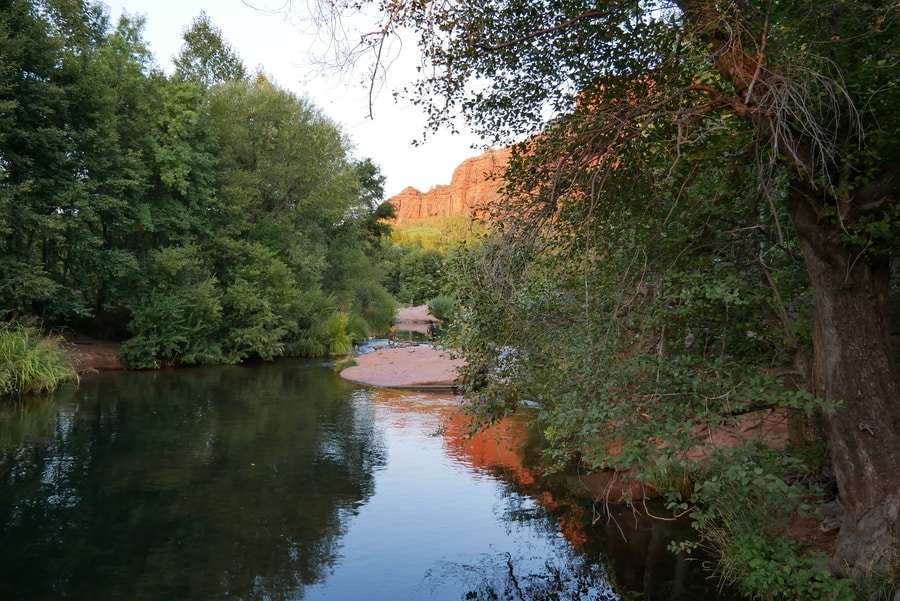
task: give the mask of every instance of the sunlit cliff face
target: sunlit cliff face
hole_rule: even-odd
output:
[[[500,178],[509,158],[510,152],[508,148],[489,151],[479,156],[468,159],[455,168],[450,185],[438,185],[425,193],[409,186],[393,197],[387,199],[396,209],[395,223],[399,224],[407,221],[433,217],[460,216],[478,216],[480,207],[488,206],[498,198],[501,184]]]

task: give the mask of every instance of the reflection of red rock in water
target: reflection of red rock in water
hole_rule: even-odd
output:
[[[585,514],[583,505],[568,495],[559,498],[548,488],[540,467],[530,465],[526,458],[527,442],[530,438],[529,425],[534,416],[524,413],[517,413],[504,419],[492,426],[471,435],[470,418],[457,408],[442,414],[443,435],[447,445],[449,455],[460,462],[483,472],[499,475],[506,481],[513,483],[518,491],[535,499],[539,505],[557,518],[562,533],[574,548],[581,549],[589,539],[588,529],[592,526]]]
[[[534,484],[535,472],[525,467],[522,454],[522,448],[527,438],[527,417],[516,415],[507,418],[495,425],[469,436],[470,428],[470,418],[457,409],[444,416],[444,435],[449,455],[461,462],[485,472],[501,472],[520,486]]]
[[[526,459],[530,415],[522,413],[508,417],[493,426],[470,436],[470,419],[459,406],[460,397],[449,397],[445,394],[420,392],[414,394],[388,389],[373,390],[373,402],[383,406],[398,406],[397,414],[408,416],[402,419],[410,419],[409,414],[420,414],[422,418],[437,422],[449,456],[459,463],[481,473],[494,475],[514,485],[519,492],[535,499],[539,505],[558,518],[562,534],[578,550],[588,539],[588,530],[591,526],[590,519],[584,515],[584,507],[570,496],[556,497],[541,476],[541,468],[530,465]],[[396,422],[399,427],[404,422]]]
[[[421,392],[414,395],[394,390],[374,390],[373,400],[380,405],[397,407],[397,417],[406,420],[426,420],[439,427],[448,455],[460,464],[480,473],[489,474],[513,485],[517,491],[530,497],[557,519],[562,534],[577,552],[589,551],[586,545],[606,534],[602,552],[611,560],[617,583],[635,591],[643,591],[646,598],[657,598],[661,587],[669,586],[683,590],[699,570],[701,562],[690,562],[669,552],[667,545],[670,540],[684,540],[689,532],[689,524],[651,518],[643,508],[635,509],[619,504],[599,505],[592,516],[585,502],[587,489],[583,483],[575,485],[583,491],[579,496],[566,491],[559,494],[550,489],[539,468],[530,464],[527,455],[531,415],[520,413],[506,418],[495,425],[470,436],[470,419],[459,406],[459,398],[442,394]],[[588,480],[589,484],[601,486],[599,482]],[[664,515],[665,509],[660,507],[657,514]],[[403,421],[394,423],[403,427]]]

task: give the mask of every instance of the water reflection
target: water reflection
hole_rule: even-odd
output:
[[[3,444],[0,462],[0,509],[4,557],[0,563],[0,599],[76,598],[93,599],[208,599],[228,596],[243,599],[293,599],[301,597],[303,586],[322,580],[334,561],[346,523],[345,514],[352,513],[374,493],[372,470],[386,462],[384,442],[358,404],[337,401],[348,392],[335,378],[310,377],[310,369],[266,366],[123,374],[86,380],[79,389],[58,396],[59,411],[38,427],[22,422],[18,433],[7,415],[7,440],[19,438],[20,444]]]
[[[526,419],[516,418],[471,440],[454,396],[372,390],[341,381],[328,366],[287,361],[260,365],[98,375],[85,379],[79,389],[61,391],[50,401],[2,407],[0,417],[0,599],[182,600],[191,599],[523,599],[616,600],[600,559],[605,542],[602,528],[592,526],[589,508],[548,487],[535,468]],[[628,566],[648,564],[625,553]],[[612,563],[623,582],[631,576]]]

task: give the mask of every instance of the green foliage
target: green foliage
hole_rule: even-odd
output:
[[[384,261],[388,264],[385,285],[388,291],[402,304],[416,305],[424,303],[441,294],[445,279],[443,268],[446,255],[464,247],[476,248],[487,231],[483,223],[464,216],[424,218],[395,226],[391,238],[393,244],[384,254]]]
[[[456,337],[466,356],[467,404],[479,419],[492,422],[516,410],[522,398],[538,402],[550,447],[546,458],[559,469],[577,460],[583,470],[617,469],[670,497],[673,511],[717,507],[721,490],[712,484],[727,481],[742,491],[757,483],[766,490],[756,498],[760,522],[771,524],[775,514],[768,506],[799,507],[786,501],[801,490],[786,484],[806,467],[790,450],[775,460],[752,468],[753,481],[746,484],[747,471],[736,469],[744,459],[764,456],[763,448],[749,447],[732,456],[713,445],[708,432],[777,408],[809,416],[822,405],[811,394],[788,389],[779,373],[790,370],[795,355],[809,343],[809,293],[791,229],[785,224],[784,190],[772,190],[772,199],[758,197],[753,183],[757,174],[753,165],[694,168],[708,151],[680,149],[682,162],[675,161],[669,148],[623,149],[618,169],[605,175],[604,188],[598,192],[593,173],[566,172],[563,178],[574,183],[561,198],[545,197],[547,205],[533,208],[531,191],[541,187],[541,164],[577,151],[584,141],[552,132],[514,157],[508,191],[522,191],[494,221],[505,224],[483,247],[454,254],[445,266],[460,315]],[[739,156],[747,138],[726,126],[714,136],[716,149],[729,148]],[[707,523],[697,522],[701,536],[723,533],[722,540],[737,540],[737,529],[712,519]],[[736,558],[734,548],[715,548],[716,559],[734,558],[741,570],[761,548],[748,544]],[[794,564],[821,587],[831,586],[815,569],[815,559],[800,558]],[[786,579],[779,595],[798,591],[803,579]],[[751,588],[764,582],[749,575],[729,573]],[[660,127],[644,134],[665,141],[672,132]],[[682,183],[674,190],[659,185],[669,177]],[[735,229],[734,222],[754,225]],[[789,549],[778,547],[779,558]]]
[[[385,331],[396,315],[397,303],[387,290],[375,281],[370,279],[364,280],[355,280],[349,283],[349,291],[352,304],[358,308],[353,313],[357,318],[357,323],[352,328],[355,334],[359,338],[370,335],[374,332]]]
[[[206,13],[201,10],[200,14],[194,21],[189,28],[185,29],[182,35],[184,42],[178,55],[174,58],[175,74],[178,78],[195,82],[207,88],[211,85],[237,79],[243,79],[246,75],[244,66],[236,51],[222,37],[220,29],[214,26]]]
[[[416,247],[404,247],[396,246],[388,252],[393,258],[387,271],[386,288],[400,303],[407,305],[416,305],[421,304],[440,293],[443,280],[442,270],[443,260],[443,254],[435,250],[426,250]]]
[[[237,54],[203,12],[184,32],[184,43],[171,79],[158,71],[142,37],[143,20],[123,18],[112,28],[99,6],[64,0],[13,0],[0,14],[0,307],[7,317],[34,315],[95,334],[132,337],[122,347],[122,359],[130,366],[144,368],[282,356],[310,337],[310,332],[338,309],[353,317],[353,332],[380,327],[393,315],[394,302],[382,287],[382,244],[390,229],[376,218],[384,181],[373,161],[352,158],[348,138],[312,104],[270,83],[260,72],[250,81]],[[313,350],[326,354],[330,343]]]
[[[377,219],[391,220],[396,218],[396,207],[391,203],[386,201],[379,204],[374,213],[374,217]]]
[[[458,216],[433,217],[404,222],[394,227],[392,235],[392,241],[405,248],[421,248],[425,250],[436,250],[443,254],[462,245],[477,245],[487,231],[487,227],[480,221],[474,220],[469,216]]]
[[[268,360],[284,354],[284,341],[296,325],[293,318],[300,295],[290,269],[279,259],[273,251],[259,244],[254,244],[245,249],[246,254],[242,263],[232,269],[234,278],[227,286],[223,296],[223,313],[228,327],[224,347],[226,357],[233,361],[239,361],[253,356]]]
[[[58,336],[45,336],[35,327],[21,324],[3,322],[0,326],[0,396],[18,396],[51,392],[65,382],[79,379],[61,346],[62,338]]]
[[[799,542],[786,538],[784,532],[792,513],[809,514],[812,508],[809,490],[798,484],[789,484],[786,479],[802,465],[791,464],[783,455],[764,449],[736,449],[715,460],[704,470],[712,476],[696,485],[697,500],[703,503],[691,515],[703,539],[701,544],[716,557],[715,572],[721,581],[752,599],[789,601],[795,599],[828,599],[850,601],[857,599],[853,580],[837,578],[827,569],[827,557],[821,553],[803,551]]]
[[[29,314],[36,303],[49,303],[58,295],[66,293],[43,269],[40,265],[30,265],[24,261],[18,261],[11,257],[0,257],[0,270],[4,275],[0,281],[0,297],[3,301],[5,309],[14,316],[18,315]],[[71,313],[64,309],[53,311],[60,314],[53,317],[62,317]],[[80,309],[77,305],[70,312],[78,314]]]
[[[328,350],[328,354],[335,355],[345,355],[349,353],[352,348],[354,339],[359,336],[355,333],[348,330],[350,323],[350,317],[343,313],[335,313],[327,318],[321,325],[318,330],[318,335],[322,340]]]
[[[454,316],[457,309],[457,302],[453,297],[446,295],[439,295],[429,300],[428,307],[429,313],[442,321],[449,322]]]
[[[828,559],[823,554],[817,555],[802,554],[799,543],[783,539],[768,539],[754,532],[741,532],[740,534],[730,533],[729,546],[723,551],[725,560],[718,566],[722,573],[722,579],[750,598],[768,601],[804,599],[825,599],[839,601],[851,601],[855,599],[852,582],[836,578],[824,565]]]
[[[301,336],[297,341],[292,344],[290,354],[300,356],[348,355],[352,349],[354,341],[361,336],[356,329],[361,324],[345,313],[341,312],[335,312],[323,317]]]
[[[216,279],[205,267],[195,247],[164,248],[153,252],[145,265],[144,280],[138,288],[142,293],[132,301],[130,308],[133,316],[130,327],[136,335],[122,344],[119,357],[127,366],[139,369],[151,369],[163,366],[182,364],[213,363],[223,360],[220,338],[222,327],[222,297]]]

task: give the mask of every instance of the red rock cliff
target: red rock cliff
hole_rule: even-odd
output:
[[[487,152],[477,157],[467,159],[455,169],[450,184],[437,186],[428,192],[422,192],[413,187],[408,187],[388,200],[396,209],[396,224],[405,221],[432,217],[474,214],[478,207],[491,203],[497,198],[500,185],[499,177],[509,158],[510,150],[506,148]]]

